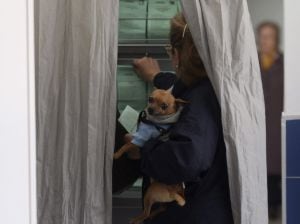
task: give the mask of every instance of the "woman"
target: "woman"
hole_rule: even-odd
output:
[[[212,86],[208,78],[203,64],[197,51],[185,20],[181,14],[176,16],[171,20],[170,43],[168,49],[176,75],[160,72],[157,62],[149,57],[133,61],[137,71],[146,81],[152,81],[155,87],[165,89],[172,88],[173,95],[189,102],[184,108],[177,123],[172,126],[169,131],[169,139],[163,142],[158,139],[150,140],[141,150],[141,169],[144,175],[144,193],[149,183],[149,176],[160,182],[171,184],[185,183],[185,195],[187,203],[183,208],[174,203],[170,203],[167,210],[146,223],[151,224],[169,223],[190,224],[208,223],[219,224],[233,224],[229,192],[226,159],[226,150],[222,130],[220,108]]]
[[[271,218],[276,218],[279,214],[279,209],[281,202],[281,116],[283,109],[283,56],[279,50],[279,28],[276,24],[269,22],[265,22],[260,25],[257,30],[258,38],[259,58],[261,69],[261,74],[263,86],[265,101],[266,123],[267,145],[267,160],[268,182],[268,192],[269,214]]]

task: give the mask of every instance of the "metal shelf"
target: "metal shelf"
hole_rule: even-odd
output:
[[[150,40],[142,39],[130,40],[126,39],[125,41],[127,41],[130,43],[122,43],[122,42],[117,45],[120,47],[164,47],[167,45],[163,43],[169,41],[165,39],[157,40],[154,39]],[[157,41],[161,41],[161,43],[146,43],[147,41],[151,41],[155,42]],[[142,41],[145,41],[145,43],[138,43]]]

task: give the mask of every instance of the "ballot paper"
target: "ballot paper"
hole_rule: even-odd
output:
[[[142,18],[146,19],[147,7],[147,5],[148,1],[144,0],[120,0],[120,18],[133,18],[131,17],[138,18]]]
[[[147,7],[148,1],[144,0],[120,0],[120,9],[119,30],[119,38],[120,40],[141,39],[145,39],[146,37],[146,23]]]
[[[146,38],[146,20],[137,20],[127,19],[121,20],[120,18],[119,27],[119,38],[122,43],[122,41],[131,40],[145,40]]]
[[[131,107],[128,105],[127,105],[121,114],[118,120],[122,125],[128,132],[128,133],[132,133],[136,131],[137,127],[138,118],[139,116],[139,112],[135,110]]]
[[[178,4],[178,0],[151,0],[149,1],[148,12],[148,38],[151,39],[168,39],[168,36],[170,28],[170,20],[173,16],[177,14],[179,9]]]

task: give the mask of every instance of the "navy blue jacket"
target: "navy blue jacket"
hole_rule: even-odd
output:
[[[151,220],[148,220],[144,223],[151,224],[231,224],[233,223],[229,192],[226,159],[226,150],[224,142],[221,120],[220,108],[212,86],[210,82],[207,78],[200,81],[189,87],[185,86],[180,80],[177,80],[175,75],[170,73],[159,73],[154,80],[154,85],[158,88],[167,89],[174,84],[173,94],[176,98],[180,98],[189,102],[184,108],[177,123],[170,128],[170,139],[165,142],[155,139],[149,140],[141,150],[142,155],[141,162],[141,169],[144,175],[144,193],[148,185],[149,176],[160,182],[168,184],[175,184],[185,182],[186,186],[185,193],[187,204],[182,208],[174,202],[169,204],[167,210]]]

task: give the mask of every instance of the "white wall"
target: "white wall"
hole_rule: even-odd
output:
[[[0,40],[0,223],[11,224],[36,224],[35,162],[35,119],[34,96],[34,89],[33,30],[33,0],[22,1],[16,0],[0,1],[0,23],[1,31]]]
[[[255,28],[262,22],[267,21],[271,21],[277,23],[280,27],[282,32],[283,30],[283,1],[285,0],[248,0],[248,4],[250,13],[254,28]],[[282,36],[281,34],[282,38],[283,40],[283,34]],[[282,45],[281,43],[282,47],[283,49],[283,43]]]
[[[300,115],[300,53],[300,1],[290,0],[285,0],[284,7],[285,11],[284,12],[285,15],[284,20],[285,31],[284,29],[285,41],[284,43],[285,47],[285,107],[284,111],[285,115]]]

